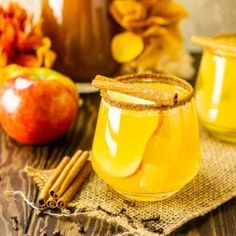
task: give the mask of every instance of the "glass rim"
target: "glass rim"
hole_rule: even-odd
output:
[[[221,55],[224,53],[225,53],[230,56],[236,57],[235,52],[236,54],[236,44],[234,45],[227,43],[228,42],[219,41],[220,39],[223,40],[232,37],[234,37],[236,42],[236,33],[231,33],[227,34],[223,34],[215,35],[211,37],[201,37],[195,36],[192,38],[192,42],[201,46],[205,49],[212,50],[213,50],[215,54],[217,54]]]
[[[182,88],[186,91],[187,91],[186,95],[185,95],[175,103],[165,105],[161,104],[144,104],[132,103],[121,101],[119,101],[108,94],[106,90],[101,90],[101,97],[110,105],[119,108],[123,109],[140,111],[149,110],[165,110],[172,109],[176,107],[184,105],[192,100],[194,93],[193,87],[187,82],[184,80],[172,75],[168,75],[163,73],[141,73],[139,74],[131,74],[119,76],[114,78],[115,79],[122,82],[127,81],[135,81],[145,83],[145,80],[150,82],[150,81],[155,83],[155,81],[158,82],[168,83],[169,84],[178,86]],[[176,94],[177,93],[173,93],[173,101]]]

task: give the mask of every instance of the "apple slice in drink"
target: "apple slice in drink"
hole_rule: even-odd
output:
[[[115,177],[128,177],[135,173],[141,165],[146,144],[149,138],[153,132],[158,122],[158,117],[156,112],[152,112],[129,110],[121,109],[109,106],[105,103],[102,103],[100,109],[95,138],[100,142],[94,142],[93,151],[97,155],[93,155],[93,161],[100,170],[105,173]],[[138,98],[127,96],[129,95],[121,95],[116,93],[112,94],[114,98],[124,101],[125,98],[129,103],[132,99],[132,103],[148,102]]]

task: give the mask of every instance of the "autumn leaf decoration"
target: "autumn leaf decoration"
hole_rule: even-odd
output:
[[[110,7],[110,12],[114,19],[121,27],[123,31],[113,37],[111,48],[113,59],[122,64],[122,69],[125,73],[130,72],[159,71],[164,71],[186,77],[191,76],[192,72],[191,58],[187,52],[183,49],[183,41],[179,26],[180,21],[187,16],[187,12],[184,7],[172,0],[112,0]]]
[[[51,49],[51,42],[49,38],[43,36],[41,28],[42,24],[42,20],[40,20],[35,24],[34,24],[31,16],[23,9],[19,5],[11,3],[7,8],[0,7],[0,67],[4,67],[8,65],[13,63],[28,67],[37,67],[41,66],[46,67],[50,67],[53,65],[56,55]]]

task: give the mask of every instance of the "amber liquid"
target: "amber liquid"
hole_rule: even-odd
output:
[[[168,197],[178,191],[196,175],[199,169],[200,161],[200,153],[197,120],[194,103],[193,99],[184,105],[171,109],[162,111],[156,110],[152,111],[148,110],[142,111],[123,109],[110,105],[102,98],[97,124],[93,145],[92,154],[92,163],[95,170],[100,177],[107,183],[117,191],[129,198],[137,200],[151,201],[160,200]],[[114,99],[131,103],[147,102],[136,98],[111,92],[110,95]],[[166,90],[175,92],[180,90],[175,87],[170,85],[166,85]]]
[[[224,140],[236,143],[236,109],[235,111],[236,103],[236,74],[235,70],[236,66],[236,57],[216,55],[209,50],[205,50],[202,60],[199,72],[196,89],[196,102],[198,114],[200,119],[204,126],[205,126],[217,137]]]
[[[53,48],[57,53],[58,57],[54,68],[69,76],[76,81],[91,81],[96,74],[112,75],[117,71],[118,65],[113,60],[110,51],[110,43],[113,36],[116,32],[116,26],[108,11],[109,0],[74,0],[54,1],[44,0],[43,10],[44,26],[44,32],[51,38]]]

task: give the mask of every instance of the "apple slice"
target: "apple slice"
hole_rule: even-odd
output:
[[[132,137],[128,135],[121,140],[122,136],[119,131],[119,135],[114,135],[110,127],[106,126],[105,131],[105,136],[104,143],[100,144],[94,143],[93,150],[93,160],[96,166],[98,166],[101,171],[105,173],[114,177],[127,177],[131,175],[138,169],[141,164],[143,157],[143,152],[145,145],[136,145],[136,140],[133,138],[127,138],[127,136]]]
[[[145,164],[147,163],[151,163],[160,167],[166,168],[172,163],[176,161],[176,156],[178,156],[180,151],[183,144],[182,133],[183,126],[182,111],[182,107],[177,107],[172,110],[164,111],[160,116],[159,124],[147,143],[144,154],[144,160]]]
[[[148,163],[144,166],[144,170],[142,176],[140,180],[139,186],[151,192],[158,192],[158,191],[162,192],[165,186],[167,175],[168,177],[168,168],[164,168],[155,164]]]
[[[158,114],[151,114],[150,117],[145,117],[146,121],[144,124],[144,117],[141,115],[137,116],[134,111],[123,111],[122,115],[115,113],[119,111],[114,108],[110,108],[108,118],[106,124],[102,118],[103,117],[99,117],[97,125],[93,147],[93,160],[95,168],[97,167],[99,170],[107,175],[115,177],[127,177],[133,175],[140,167],[142,163],[143,159],[143,155],[147,142],[155,129],[158,123]],[[103,116],[103,111],[99,114]],[[123,114],[125,112],[128,114]],[[145,124],[145,127],[142,126]]]
[[[104,172],[109,173],[110,176],[117,177],[127,177],[133,175],[138,169],[140,165],[141,167],[142,158],[143,160],[142,155],[131,158],[126,158],[128,159],[122,158],[126,161],[121,161],[121,158],[109,159],[105,158],[99,162],[100,168]]]

